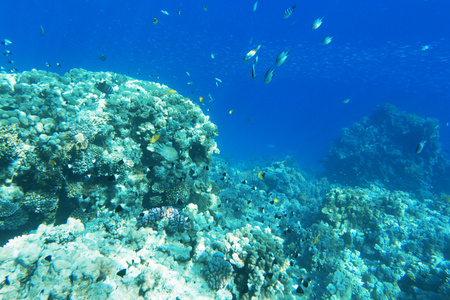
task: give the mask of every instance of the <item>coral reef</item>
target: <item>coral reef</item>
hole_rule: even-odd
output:
[[[47,223],[54,221],[56,208],[61,205],[67,209],[97,209],[104,206],[114,207],[121,204],[129,208],[129,213],[136,214],[144,207],[151,208],[165,203],[183,208],[190,202],[209,203],[201,209],[208,209],[215,204],[210,193],[197,188],[208,185],[207,172],[204,167],[211,162],[212,155],[219,152],[213,139],[217,133],[217,127],[204,115],[199,107],[177,93],[170,93],[168,87],[161,84],[134,79],[126,76],[108,72],[90,72],[80,69],[74,69],[62,76],[44,71],[33,70],[11,75],[0,74],[6,87],[1,89],[0,108],[0,184],[20,186],[27,195],[24,208],[34,213],[45,214],[44,218]],[[35,199],[32,193],[42,195],[59,195],[48,201]],[[104,93],[97,88],[99,82],[108,93]],[[159,139],[157,143],[151,139],[156,135]],[[66,216],[71,213],[61,210]]]
[[[430,190],[438,188],[446,188],[447,181],[443,181],[444,175],[449,173],[449,164],[441,149],[439,141],[439,125],[436,119],[424,119],[416,115],[408,114],[399,110],[391,104],[385,104],[377,107],[372,116],[363,118],[359,123],[355,123],[351,128],[344,129],[341,137],[335,141],[329,152],[324,164],[329,178],[333,181],[346,184],[367,185],[376,181],[388,188],[392,188],[408,190]]]

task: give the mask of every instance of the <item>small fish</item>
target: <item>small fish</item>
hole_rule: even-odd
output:
[[[316,237],[313,242],[315,244],[317,244],[318,240],[322,233],[319,233]]]
[[[163,10],[161,10],[161,14],[162,13],[168,16],[169,16],[169,13],[167,11]]]
[[[291,50],[287,48],[286,48],[277,56],[275,64],[277,66],[281,66],[289,56]]]
[[[150,142],[150,143],[154,143],[158,141],[161,135],[159,134],[154,135],[151,139]]]
[[[180,15],[181,13],[181,9],[179,8],[177,8],[177,14]]]
[[[190,76],[190,73],[186,71],[187,76]]]
[[[278,203],[280,201],[276,198],[274,198],[273,201],[274,203]]]
[[[204,99],[202,96],[199,96],[199,100],[202,104]]]
[[[154,25],[158,23],[158,19],[156,18],[157,17],[153,18],[152,22]]]
[[[242,183],[243,184],[247,184],[247,180],[243,180]]]
[[[205,11],[207,11],[207,5],[205,5],[203,9]]]
[[[258,61],[258,56],[256,56],[254,62],[253,60],[252,70],[252,74],[251,72],[252,79],[255,79],[256,75],[256,65]]]
[[[103,61],[107,60],[106,59],[105,55],[101,54],[99,55],[98,56],[99,60]]]
[[[4,40],[0,42],[2,45],[9,45],[13,43],[10,41],[11,40],[6,39],[4,39]]]
[[[118,276],[122,278],[126,275],[126,269],[123,269],[119,271],[115,274]]]
[[[176,90],[172,89],[169,89],[168,92],[169,94],[173,94],[176,93]]]
[[[211,99],[207,102],[211,103],[210,102],[214,101],[214,100],[211,95],[212,94],[208,94],[208,97]]]
[[[7,63],[9,64],[13,64],[15,62],[12,60],[8,60]]]
[[[265,83],[270,83],[273,78],[275,69],[275,67],[273,67],[269,69],[268,70],[265,75],[264,80]]]
[[[344,105],[345,104],[349,103],[350,99],[351,98],[347,98],[343,100]]]
[[[98,90],[107,95],[112,94],[114,92],[112,86],[109,85],[104,81],[101,82],[96,84],[96,86],[95,86]]]
[[[283,18],[285,19],[289,18],[292,14],[296,7],[296,4],[294,4],[294,5],[290,7],[284,11]]]
[[[218,78],[215,78],[215,80],[221,83],[222,83],[222,80]]]
[[[258,173],[258,178],[261,180],[263,180],[265,175],[265,173],[262,173],[261,171],[259,172]]]
[[[10,50],[6,50],[3,54],[5,56],[11,55],[11,51]]]
[[[43,27],[44,26],[40,25],[40,35],[43,36],[45,32]]]
[[[46,66],[49,67],[51,67],[51,64],[47,62],[46,61]]]
[[[298,18],[296,19],[290,24],[289,28],[292,28],[296,22],[297,22]]]
[[[191,85],[193,84],[193,82],[189,82],[186,84]]]
[[[212,52],[211,54],[211,58],[214,59],[215,59],[215,56]]]
[[[418,145],[416,149],[416,153],[420,154],[423,150],[425,145],[427,142],[427,140],[422,140]]]
[[[57,68],[58,67],[61,67],[61,64],[60,63],[56,63]]]
[[[248,52],[245,56],[243,60],[244,60],[244,62],[250,59],[255,56],[258,50],[260,49],[261,45],[258,45],[258,46]]]
[[[230,116],[233,112],[233,109],[232,108],[229,112]]]
[[[253,12],[255,12],[257,8],[257,1],[256,1],[253,6]]]
[[[325,37],[322,41],[322,45],[326,45],[330,44],[333,38],[333,36],[329,36]]]
[[[423,51],[427,51],[426,50],[430,49],[431,45],[425,45],[421,47],[422,52]]]
[[[314,30],[319,28],[322,24],[323,17],[321,18],[319,18],[314,21],[312,25],[312,29]]]
[[[216,87],[220,87],[219,86],[218,82],[215,82]]]

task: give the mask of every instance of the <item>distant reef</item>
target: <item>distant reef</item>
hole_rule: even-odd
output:
[[[376,183],[387,188],[422,192],[445,189],[450,181],[449,162],[441,149],[441,145],[439,141],[439,124],[437,119],[431,118],[425,119],[419,116],[402,112],[392,104],[384,104],[377,107],[371,117],[364,117],[360,122],[356,123],[350,128],[345,128],[341,136],[335,141],[328,154],[324,163],[327,175],[331,182],[335,182],[343,184],[367,186],[371,183]]]

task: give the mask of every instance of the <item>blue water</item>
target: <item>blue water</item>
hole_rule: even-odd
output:
[[[266,156],[294,155],[302,165],[319,166],[334,139],[339,136],[343,127],[348,127],[373,111],[376,105],[387,102],[392,103],[406,112],[439,119],[441,140],[444,150],[450,147],[449,111],[450,79],[449,3],[445,1],[356,1],[299,1],[291,18],[283,19],[283,12],[295,1],[258,1],[256,12],[252,11],[254,1],[12,1],[4,2],[0,13],[0,40],[7,38],[13,42],[8,46],[0,45],[1,51],[11,49],[12,55],[0,58],[0,65],[5,68],[16,67],[19,72],[33,68],[44,69],[63,74],[72,68],[82,68],[92,71],[114,71],[142,79],[164,83],[202,106],[204,111],[219,128],[218,146],[224,156],[239,159]],[[291,55],[276,72],[273,81],[266,85],[263,80],[265,71],[273,65],[276,57],[286,46],[293,49]],[[243,64],[244,55],[259,44],[263,45],[258,53],[259,59],[256,80],[251,79],[251,63]],[[324,17],[322,26],[316,30],[310,29],[313,20]],[[331,44],[324,46],[320,42],[327,36],[335,36]],[[106,55],[105,62],[98,59],[100,54]],[[198,101],[199,95],[205,98],[203,105]],[[44,35],[40,35],[40,26],[44,27]],[[349,104],[342,103],[345,98],[350,98]],[[159,19],[157,24],[152,23],[153,18]],[[215,100],[210,104],[208,94]]]

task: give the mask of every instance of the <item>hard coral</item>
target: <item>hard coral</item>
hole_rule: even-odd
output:
[[[158,222],[165,218],[168,220],[168,224],[165,229],[170,233],[174,233],[178,231],[183,232],[189,225],[189,219],[184,213],[180,213],[177,209],[170,206],[166,207],[164,206],[160,208],[154,208],[147,211],[142,212],[137,218],[137,228],[146,227],[151,227],[157,230]]]
[[[208,262],[205,266],[202,271],[203,276],[209,285],[213,290],[218,290],[224,288],[227,284],[231,276],[233,270],[230,263],[224,259],[224,255],[220,252],[216,252]]]

